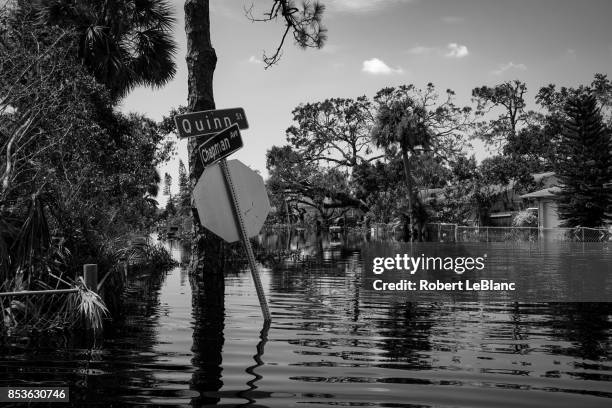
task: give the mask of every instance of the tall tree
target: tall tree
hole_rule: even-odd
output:
[[[213,93],[213,76],[217,61],[217,57],[211,41],[210,26],[209,0],[186,0],[184,5],[185,17],[185,29],[187,36],[188,100],[188,111],[197,111],[215,109],[215,103]],[[284,42],[288,34],[292,32],[296,44],[302,47],[321,47],[325,39],[325,29],[320,23],[324,7],[317,2],[304,4],[301,11],[292,0],[271,0],[271,7],[261,20],[251,17],[256,20],[271,21],[281,17],[285,27],[280,43],[273,55],[265,60],[267,68],[279,60]],[[192,251],[192,269],[203,268],[205,260],[218,263],[208,275],[217,275],[210,283],[218,288],[219,296],[223,293],[223,280],[224,244],[212,234],[204,232],[197,216],[194,218],[196,235]],[[197,142],[196,138],[191,138],[188,143],[189,164],[189,176],[191,187],[195,186],[203,171],[202,165],[197,157],[196,150]]]
[[[124,96],[135,87],[142,85],[160,87],[169,82],[174,76],[176,69],[174,59],[176,45],[172,37],[172,29],[175,21],[170,6],[166,0],[36,0],[31,3],[37,13],[39,22],[48,25],[57,25],[65,29],[75,30],[78,36],[78,57],[98,81],[106,86],[115,100]]]
[[[509,138],[516,137],[517,133],[521,127],[529,123],[534,114],[531,112],[526,111],[525,95],[527,91],[526,84],[518,80],[504,82],[492,87],[484,86],[473,89],[472,93],[473,99],[477,104],[476,114],[483,118],[477,129],[476,136],[480,138],[490,145],[500,148],[506,143]],[[501,109],[501,112],[497,118],[491,119],[487,117],[497,109]]]
[[[293,110],[293,120],[297,123],[286,130],[288,142],[301,153],[304,159],[327,164],[352,172],[357,165],[366,162],[372,162],[384,155],[373,155],[370,134],[373,122],[372,103],[363,95],[357,99],[333,98],[320,102],[301,104]]]
[[[414,186],[412,163],[416,157],[428,152],[447,159],[456,154],[462,149],[461,134],[471,123],[471,110],[467,108],[462,108],[455,105],[453,100],[454,94],[451,90],[447,90],[445,100],[438,102],[438,97],[434,85],[430,83],[425,90],[420,90],[412,85],[404,85],[397,88],[385,88],[378,92],[374,99],[377,109],[375,125],[372,132],[372,138],[377,146],[385,149],[392,154],[399,148],[404,168],[404,175],[407,191],[408,215],[410,234],[410,239],[413,239],[414,214],[415,204],[418,197]]]
[[[171,196],[171,190],[172,180],[172,176],[168,173],[166,172],[164,175],[164,181],[163,194],[167,196]]]
[[[152,196],[159,181],[155,166],[167,158],[157,148],[163,136],[154,122],[138,115],[123,115],[115,111],[107,90],[80,64],[75,51],[79,35],[72,31],[36,23],[31,9],[20,8],[12,2],[9,14],[0,9],[0,136],[0,219],[14,221],[13,225],[35,225],[28,221],[29,209],[36,210],[37,229],[31,236],[40,248],[49,248],[51,234],[65,237],[64,245],[73,255],[63,258],[68,264],[64,270],[92,261],[99,262],[103,239],[116,237],[128,231],[132,232],[144,226],[153,215]],[[39,264],[50,260],[49,253],[36,253],[36,274],[43,274],[47,269]],[[15,244],[8,250],[31,253],[26,245]]]
[[[191,201],[190,195],[189,181],[187,173],[186,168],[182,160],[179,160],[179,178],[178,182],[179,186],[179,208],[182,215],[188,215],[190,211]]]
[[[212,234],[205,232],[201,225],[196,211],[192,210],[194,214],[194,228],[195,234],[192,244],[192,252],[190,269],[196,273],[196,277],[193,281],[194,301],[194,310],[198,311],[200,330],[194,332],[194,340],[192,350],[196,353],[205,354],[218,361],[222,358],[224,315],[224,270],[223,265],[226,252],[222,241]],[[210,28],[209,0],[186,0],[184,5],[185,15],[185,28],[187,36],[188,98],[188,111],[216,109],[213,94],[213,76],[217,61],[217,57],[211,41]],[[289,30],[297,34],[296,41],[305,46],[318,39],[315,32],[314,38],[306,30],[310,27],[307,21],[299,21],[291,0],[273,0],[269,19],[276,18],[280,12],[286,23],[286,27],[281,46]],[[188,144],[190,188],[193,188],[203,172],[202,166],[197,157],[196,150],[197,141],[192,137]],[[215,391],[220,388],[219,373],[203,374],[195,372],[193,382],[198,385],[198,390]],[[210,268],[204,273],[205,262],[209,262]],[[265,63],[273,63],[279,59],[273,58]],[[274,55],[280,56],[280,46]],[[317,6],[321,11],[323,7]]]
[[[592,95],[584,95],[570,98],[565,109],[568,119],[565,124],[561,142],[561,150],[557,165],[557,172],[561,185],[561,191],[558,196],[559,200],[558,213],[564,227],[600,227],[606,222],[606,211],[610,204],[610,184],[612,180],[612,151],[610,131],[605,128],[598,108],[596,98]]]

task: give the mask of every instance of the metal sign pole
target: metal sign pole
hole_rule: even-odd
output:
[[[271,321],[271,316],[258,271],[254,254],[248,235],[246,231],[242,215],[236,195],[230,172],[227,165],[226,159],[225,158],[220,161],[220,166],[230,199],[232,204],[232,208],[237,227],[246,252],[252,276],[256,289],[258,298],[262,312],[265,321]]]

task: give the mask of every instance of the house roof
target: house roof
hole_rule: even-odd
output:
[[[524,199],[527,198],[546,198],[555,197],[557,193],[559,193],[561,189],[559,187],[555,186],[556,187],[552,187],[543,189],[537,191],[522,195],[519,197]]]

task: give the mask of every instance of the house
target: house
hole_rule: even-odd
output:
[[[521,198],[527,201],[530,206],[537,208],[538,214],[538,227],[540,230],[540,237],[547,241],[553,241],[561,238],[565,234],[564,230],[560,229],[560,221],[557,210],[558,208],[558,198],[557,193],[560,193],[559,181],[554,172],[549,172],[536,175],[540,177],[540,182],[544,188],[522,195]]]
[[[484,187],[486,194],[494,196],[489,209],[487,226],[502,227],[507,227],[511,226],[515,215],[521,210],[523,209],[523,203],[519,195],[516,190],[517,181],[511,180],[508,184],[504,185],[497,184]]]
[[[553,228],[559,228],[560,222],[557,212],[558,205],[557,200],[557,193],[561,191],[558,185],[558,179],[553,171],[545,173],[534,174],[534,179],[537,183],[542,185],[544,188],[519,196],[524,200],[532,207],[538,208],[538,227],[542,229]]]

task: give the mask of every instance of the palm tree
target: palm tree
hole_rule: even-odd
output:
[[[176,71],[174,60],[176,47],[171,31],[175,20],[170,6],[166,0],[35,0],[31,6],[40,24],[54,25],[74,30],[79,40],[78,57],[100,83],[105,84],[115,102],[126,94],[138,85],[161,87],[172,79]]]
[[[410,157],[421,154],[431,149],[432,136],[425,122],[426,109],[415,100],[407,95],[412,86],[407,87],[403,86],[398,89],[390,88],[385,88],[378,92],[374,99],[378,106],[375,125],[372,131],[372,138],[377,147],[383,148],[387,151],[392,151],[399,147],[403,163],[405,183],[408,191],[407,199],[410,234],[410,240],[413,241],[414,210],[415,204],[418,198],[414,190],[413,173],[411,169]]]

